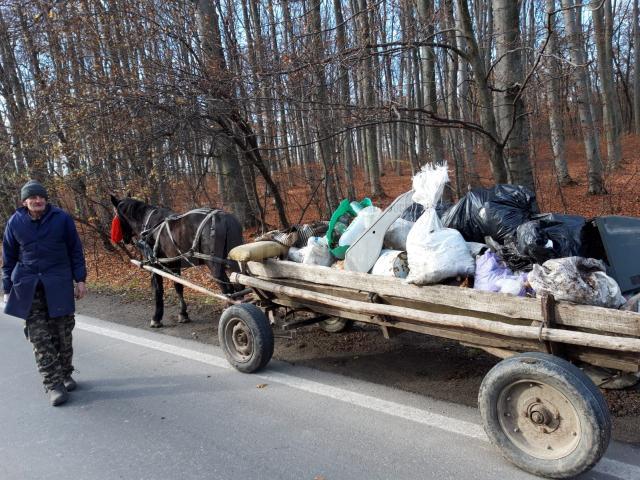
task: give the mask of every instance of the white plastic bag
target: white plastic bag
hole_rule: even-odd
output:
[[[372,268],[370,274],[402,278],[406,278],[409,271],[406,252],[398,250],[383,249],[378,259]]]
[[[333,262],[333,257],[330,251],[325,237],[310,237],[308,241],[307,246],[302,248],[298,253],[302,253],[303,257],[302,264],[310,264],[330,267]]]
[[[410,271],[406,281],[419,285],[436,283],[449,277],[474,275],[475,267],[475,262],[463,237],[457,230],[442,227],[440,220],[435,210],[435,206],[441,197],[448,178],[446,166],[435,166],[427,163],[413,179],[414,201],[422,204],[426,209],[409,232],[406,245]]]
[[[339,246],[346,246],[350,245],[367,229],[372,225],[381,213],[381,209],[374,206],[368,206],[359,211],[355,219],[350,223],[348,227],[339,239]]]
[[[305,252],[304,248],[289,247],[289,249],[287,255],[287,259],[294,262],[301,263],[302,263],[304,259],[304,254]]]
[[[401,218],[398,218],[389,228],[385,234],[383,244],[386,249],[398,250],[405,251],[408,234],[415,223]]]

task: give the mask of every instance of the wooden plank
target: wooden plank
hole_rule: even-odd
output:
[[[373,292],[383,296],[390,295],[418,301],[460,309],[492,314],[517,319],[526,319],[532,321],[543,321],[539,299],[524,298],[510,295],[442,285],[418,286],[407,284],[400,279],[338,270],[319,266],[299,264],[287,261],[270,260],[263,262],[248,262],[247,269],[253,275],[265,278],[286,278]],[[558,302],[556,306],[556,321],[560,325],[631,336],[640,337],[640,314],[636,313],[590,306],[576,305],[565,302]]]
[[[521,325],[530,326],[532,321],[527,319],[515,318],[497,315],[495,314],[455,308],[442,305],[418,301],[389,295],[379,296],[382,301],[377,303],[383,303],[425,311],[438,313],[457,314],[486,319],[499,321],[516,325]],[[278,284],[338,296],[342,298],[369,302],[369,292],[343,287],[307,282],[307,281],[279,278],[267,280]]]
[[[489,349],[495,349],[499,351],[516,353],[521,352],[544,351],[543,344],[538,341],[505,338],[478,332],[470,332],[449,328],[441,328],[425,325],[419,325],[402,322],[388,322],[376,316],[366,315],[305,301],[301,302],[285,296],[278,296],[272,300],[276,304],[297,309],[305,308],[315,312],[393,328],[458,341],[462,344],[484,349],[494,355]],[[566,346],[566,353],[567,358],[584,362],[596,366],[634,373],[640,371],[640,356],[636,354],[628,354],[621,352],[610,352],[577,346]]]
[[[538,339],[625,352],[640,352],[640,339],[636,338],[617,337],[590,333],[546,328],[540,329],[534,327],[516,326],[488,320],[459,315],[442,314],[418,311],[409,308],[391,305],[373,304],[357,301],[280,285],[239,273],[231,273],[231,281],[256,288],[297,298],[305,299],[350,311],[376,315],[384,315],[403,319],[408,322],[454,327],[479,331],[514,338],[534,340]]]
[[[302,302],[286,296],[279,296],[272,301],[280,305],[295,308],[306,308],[312,311],[316,312],[382,326],[459,341],[500,348],[511,349],[517,351],[541,351],[544,345],[539,342],[528,340],[504,338],[479,332],[462,331],[458,329],[448,328],[441,328],[429,325],[415,324],[400,321],[392,322],[384,320],[377,316],[365,315],[307,301]]]

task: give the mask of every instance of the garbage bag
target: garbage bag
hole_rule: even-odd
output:
[[[527,274],[523,272],[515,275],[499,258],[494,252],[487,251],[482,255],[477,257],[476,262],[474,285],[474,289],[484,291],[507,293],[525,297],[526,291]]]
[[[539,211],[534,192],[523,186],[504,184],[500,184],[490,188],[475,188],[463,197],[450,209],[443,214],[442,222],[445,227],[454,228],[459,231],[467,241],[483,242],[485,237],[489,236],[500,242],[516,230],[518,226],[527,221]]]
[[[385,234],[383,244],[384,248],[388,249],[406,251],[406,244],[408,235],[415,222],[410,221],[398,218],[389,228]]]
[[[504,239],[504,245],[498,248],[498,252],[508,266],[514,270],[524,270],[529,271],[534,263],[541,264],[550,259],[575,256],[582,256],[581,232],[585,222],[584,217],[574,215],[552,214],[539,214],[532,217],[533,219],[518,226],[515,233]]]
[[[424,207],[419,203],[414,202],[408,207],[404,211],[400,218],[412,222],[416,222],[424,212]],[[446,202],[438,201],[435,208],[437,213],[440,218],[453,206],[450,202]]]
[[[626,302],[616,281],[605,273],[606,269],[605,264],[600,260],[581,257],[566,257],[548,260],[542,266],[536,264],[528,275],[528,282],[537,294],[548,293],[553,295],[558,300],[565,300],[580,304],[617,308]]]
[[[447,278],[462,275],[473,275],[475,268],[475,262],[461,234],[456,230],[443,227],[435,209],[435,204],[439,201],[448,178],[446,167],[427,164],[413,179],[413,187],[414,191],[413,200],[423,205],[425,210],[410,231],[407,238],[407,249],[409,268],[408,282],[420,285],[438,282]]]
[[[545,213],[531,216],[531,220],[539,220],[545,222],[545,227],[551,239],[555,241],[556,239],[560,242],[560,236],[569,240],[567,247],[563,247],[563,249],[571,248],[576,252],[572,255],[579,256],[585,256],[581,254],[584,235],[583,230],[587,221],[584,216],[554,213]]]
[[[383,249],[378,259],[372,268],[370,274],[402,278],[406,278],[409,271],[406,252],[398,250]]]
[[[364,208],[359,211],[354,219],[340,237],[337,244],[342,247],[349,247],[353,242],[359,238],[362,233],[366,230],[375,222],[382,212],[381,209],[372,205]]]
[[[302,257],[302,264],[310,264],[330,267],[334,260],[329,248],[326,237],[310,237],[306,247],[301,248],[297,253],[296,257]]]

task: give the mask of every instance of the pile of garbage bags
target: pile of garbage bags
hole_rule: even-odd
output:
[[[284,232],[271,232],[269,238],[289,246],[288,259],[295,262],[345,269],[344,259],[351,245],[384,215],[394,214],[391,225],[386,231],[381,251],[369,252],[379,256],[368,273],[404,278],[406,282],[418,285],[467,281],[474,289],[520,296],[538,296],[551,293],[556,299],[617,309],[626,302],[618,285],[607,273],[602,259],[587,257],[591,253],[585,240],[587,220],[582,216],[540,212],[533,192],[524,186],[506,185],[473,189],[452,205],[444,205],[441,200],[448,177],[446,166],[427,165],[413,177],[413,204],[401,212],[384,212],[367,198],[359,202],[344,200],[328,221],[295,226]]]

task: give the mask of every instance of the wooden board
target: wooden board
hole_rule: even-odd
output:
[[[507,352],[515,353],[520,352],[541,351],[545,350],[544,344],[534,340],[513,339],[477,332],[448,328],[441,328],[425,325],[419,325],[403,322],[390,322],[378,316],[353,312],[308,301],[302,301],[286,296],[279,296],[272,299],[275,304],[296,309],[307,309],[314,312],[359,321],[376,325],[444,338],[457,341],[465,345],[483,349],[489,353],[504,358]],[[591,365],[634,373],[640,371],[640,355],[574,346],[566,346],[567,358],[582,361]]]
[[[542,311],[539,299],[516,297],[511,295],[479,291],[471,289],[441,285],[425,286],[417,286],[404,283],[401,279],[344,271],[329,268],[284,261],[268,260],[264,263],[250,262],[246,264],[248,271],[253,275],[267,279],[285,278],[376,293],[383,296],[387,295],[464,310],[491,314],[509,318],[533,321],[543,321]],[[574,305],[567,302],[558,302],[556,309],[556,322],[560,325],[607,333],[640,337],[640,314],[636,313],[590,306]]]

